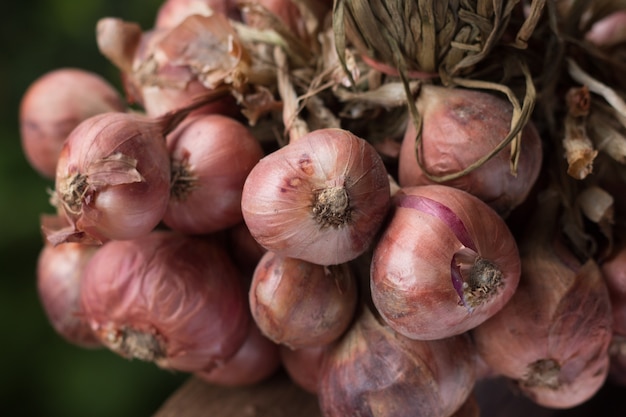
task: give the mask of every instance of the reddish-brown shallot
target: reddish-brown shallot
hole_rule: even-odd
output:
[[[601,270],[608,289],[611,303],[613,336],[612,336],[610,348],[610,361],[609,378],[616,383],[620,385],[626,386],[626,267],[626,245],[621,241],[616,247],[612,255],[601,264]]]
[[[45,244],[39,254],[37,266],[37,288],[40,301],[49,322],[57,333],[67,341],[80,347],[99,347],[101,344],[82,315],[80,303],[80,289],[83,272],[86,264],[96,252],[97,247],[92,245],[84,245],[76,243],[68,243],[56,246]]]
[[[513,297],[501,311],[471,331],[479,354],[494,372],[513,381],[523,394],[539,405],[551,408],[571,408],[588,400],[604,385],[609,367],[609,345],[612,335],[611,310],[608,290],[598,266],[593,259],[580,262],[553,229],[556,223],[553,196],[548,192],[540,200],[537,212],[537,220],[533,219],[527,227],[527,233],[520,238],[520,250],[522,262],[522,274],[519,285]]]
[[[616,10],[596,21],[590,26],[588,31],[584,35],[584,40],[600,48],[609,49],[615,46],[622,44],[626,41],[626,10],[623,10],[623,5],[621,10]]]
[[[170,117],[154,120],[138,114],[110,112],[94,116],[84,121],[75,128],[65,142],[57,166],[54,200],[58,208],[67,218],[71,226],[47,235],[47,239],[54,244],[68,241],[83,241],[87,238],[102,242],[111,239],[130,239],[144,235],[152,230],[161,220],[168,205],[170,193],[170,161],[165,142],[165,135],[172,121]]]
[[[283,256],[296,258],[322,265],[340,264],[356,258],[371,245],[388,211],[390,196],[390,188],[386,168],[381,158],[369,143],[346,130],[336,128],[316,129],[264,157],[250,172],[244,185],[242,197],[242,209],[244,220],[253,236],[262,246]]]
[[[320,372],[318,396],[323,415],[329,417],[361,416],[366,417],[382,416],[393,417],[417,416],[422,417],[449,417],[466,402],[471,394],[475,381],[475,351],[468,335],[464,334],[433,341],[424,341],[409,339],[396,332],[374,316],[369,310],[365,309],[346,335],[325,356]]]
[[[197,98],[222,85],[226,84],[236,89],[241,88],[247,77],[249,58],[233,27],[226,16],[220,13],[214,13],[210,15],[191,14],[175,27],[149,30],[137,34],[137,29],[128,31],[128,25],[134,25],[116,18],[103,18],[98,23],[98,44],[100,51],[120,69],[129,100],[141,104],[148,116],[156,117],[186,106]],[[232,96],[227,96],[207,104],[195,112],[236,114],[238,109]]]
[[[153,28],[156,29],[167,29],[172,28],[180,24],[183,20],[189,16],[198,14],[208,16],[214,13],[220,13],[225,15],[234,20],[241,20],[240,12],[237,6],[237,0],[165,0],[159,7]]]
[[[431,177],[444,177],[464,170],[497,147],[509,134],[513,112],[512,104],[493,94],[477,90],[436,86],[427,84],[421,88],[416,103],[422,119],[420,134],[422,142],[416,147],[417,132],[414,123],[408,123],[399,156],[398,179],[401,186],[433,184],[437,182]],[[469,192],[486,202],[500,214],[504,216],[525,200],[538,177],[542,161],[542,146],[541,139],[533,123],[529,121],[523,129],[515,174],[511,172],[511,143],[493,157],[477,168],[462,176],[440,183]]]
[[[245,292],[239,273],[223,247],[211,237],[192,237],[170,231],[156,230],[140,238],[123,241],[109,241],[102,246],[86,266],[81,291],[81,301],[86,320],[104,345],[121,356],[153,362],[161,368],[188,372],[209,371],[211,367],[226,363],[240,349],[249,333],[250,317]]]
[[[274,342],[296,349],[329,344],[338,339],[346,330],[353,320],[358,298],[358,291],[356,279],[348,264],[324,266],[293,258],[282,256],[267,250],[255,270],[249,292],[249,302],[253,318],[263,333]]]
[[[292,349],[283,345],[279,345],[279,351],[281,362],[291,381],[306,391],[313,394],[317,394],[319,383],[320,368],[326,352],[332,345],[322,345],[297,349]]]
[[[478,325],[495,314],[509,301],[517,286],[520,274],[520,260],[515,240],[503,219],[485,203],[467,192],[445,185],[425,185],[403,188],[393,197],[394,209],[389,222],[384,229],[375,247],[371,264],[371,295],[376,308],[391,327],[408,337],[418,339],[439,339],[462,333]]]
[[[626,335],[626,244],[621,242],[615,249],[612,255],[601,264],[601,270],[608,289],[611,302],[611,308],[613,320],[613,331],[620,335]]]
[[[264,155],[263,149],[258,141],[246,126],[230,117],[215,114],[207,115],[191,116],[166,138],[171,161],[172,179],[170,200],[163,217],[164,224],[174,230],[189,234],[206,234],[226,229],[243,221],[241,210],[241,196],[244,183],[249,172]]]
[[[47,178],[54,178],[58,159],[64,142],[72,130],[82,121],[94,115],[109,112],[126,110],[126,105],[121,95],[106,79],[95,73],[77,68],[59,68],[44,74],[32,82],[22,97],[19,110],[19,120],[22,148],[27,159],[34,169]]]
[[[241,347],[234,356],[223,364],[213,367],[206,371],[201,371],[195,372],[195,376],[209,383],[224,386],[245,386],[258,383],[268,378],[278,371],[281,365],[281,361],[279,353],[279,346],[264,336],[252,320],[250,320],[250,329],[246,339]]]

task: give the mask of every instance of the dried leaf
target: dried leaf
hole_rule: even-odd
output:
[[[283,101],[283,121],[287,135],[289,138],[289,142],[293,142],[309,132],[309,128],[306,123],[299,115],[301,109],[299,103],[298,97],[291,80],[287,61],[287,57],[281,48],[275,47],[275,58],[278,68],[277,67],[278,86],[279,94]]]
[[[626,103],[614,89],[596,79],[582,69],[572,58],[567,59],[569,73],[572,78],[579,83],[588,87],[590,91],[600,95],[618,112],[622,115],[626,117]]]
[[[254,127],[260,118],[269,113],[282,110],[283,103],[275,98],[273,93],[270,90],[263,86],[257,85],[252,92],[239,96],[238,100],[241,107],[241,111],[248,120],[249,124]]]
[[[109,156],[93,162],[88,166],[86,174],[86,180],[89,186],[96,189],[100,187],[120,185],[145,181],[143,177],[136,168],[138,160],[118,152]]]
[[[567,113],[564,119],[564,136],[562,142],[568,164],[567,174],[572,177],[579,180],[586,178],[593,170],[593,162],[598,153],[587,133],[587,119],[590,103],[589,90],[584,86],[582,87],[573,87],[566,93]]]
[[[596,149],[607,154],[613,159],[621,164],[626,164],[626,136],[623,132],[624,129],[619,126],[615,126],[615,121],[604,115],[599,115],[597,111],[591,113],[589,120],[589,133]]]

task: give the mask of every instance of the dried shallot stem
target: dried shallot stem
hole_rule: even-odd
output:
[[[297,94],[290,79],[287,57],[284,51],[277,46],[274,50],[274,56],[277,66],[277,80],[278,90],[283,102],[283,122],[290,142],[293,142],[304,135],[309,132],[309,128],[304,120],[298,115],[299,111],[298,100]]]
[[[572,177],[579,180],[586,178],[593,171],[593,162],[598,152],[594,147],[592,142],[587,133],[587,116],[589,115],[590,97],[589,89],[585,86],[580,87],[573,87],[566,93],[567,113],[564,119],[565,131],[562,142],[565,152],[565,156],[568,163],[568,168],[567,173]]]
[[[595,111],[590,114],[589,121],[589,134],[595,145],[598,150],[605,153],[616,161],[622,164],[626,164],[626,135],[620,130],[618,126],[614,126],[614,121],[612,116],[608,117]]]

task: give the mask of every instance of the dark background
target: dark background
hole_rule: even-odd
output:
[[[43,243],[39,230],[39,214],[51,212],[46,191],[53,184],[32,170],[22,154],[18,128],[18,107],[22,96],[30,83],[47,71],[66,66],[77,67],[97,72],[119,88],[118,72],[98,51],[95,39],[95,24],[100,17],[113,16],[140,23],[144,29],[150,28],[161,0],[20,0],[4,2],[0,20],[0,332],[0,402],[2,415],[47,417],[150,416],[186,376],[162,370],[151,364],[126,360],[106,350],[89,350],[73,346],[61,339],[48,323],[38,300],[35,273],[36,260]]]

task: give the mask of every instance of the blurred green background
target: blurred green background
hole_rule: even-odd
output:
[[[49,70],[67,66],[78,67],[98,73],[120,88],[118,72],[98,51],[95,39],[95,24],[100,17],[113,16],[140,23],[143,28],[150,28],[161,0],[22,0],[5,2],[0,17],[0,296],[0,400],[3,408],[0,414],[8,416],[84,417],[111,416],[150,416],[175,389],[186,379],[185,375],[166,372],[151,364],[123,359],[106,350],[87,350],[68,344],[56,334],[46,320],[36,293],[35,265],[42,243],[39,227],[39,214],[51,211],[46,190],[53,185],[30,168],[22,154],[17,122],[19,101],[29,84]]]

